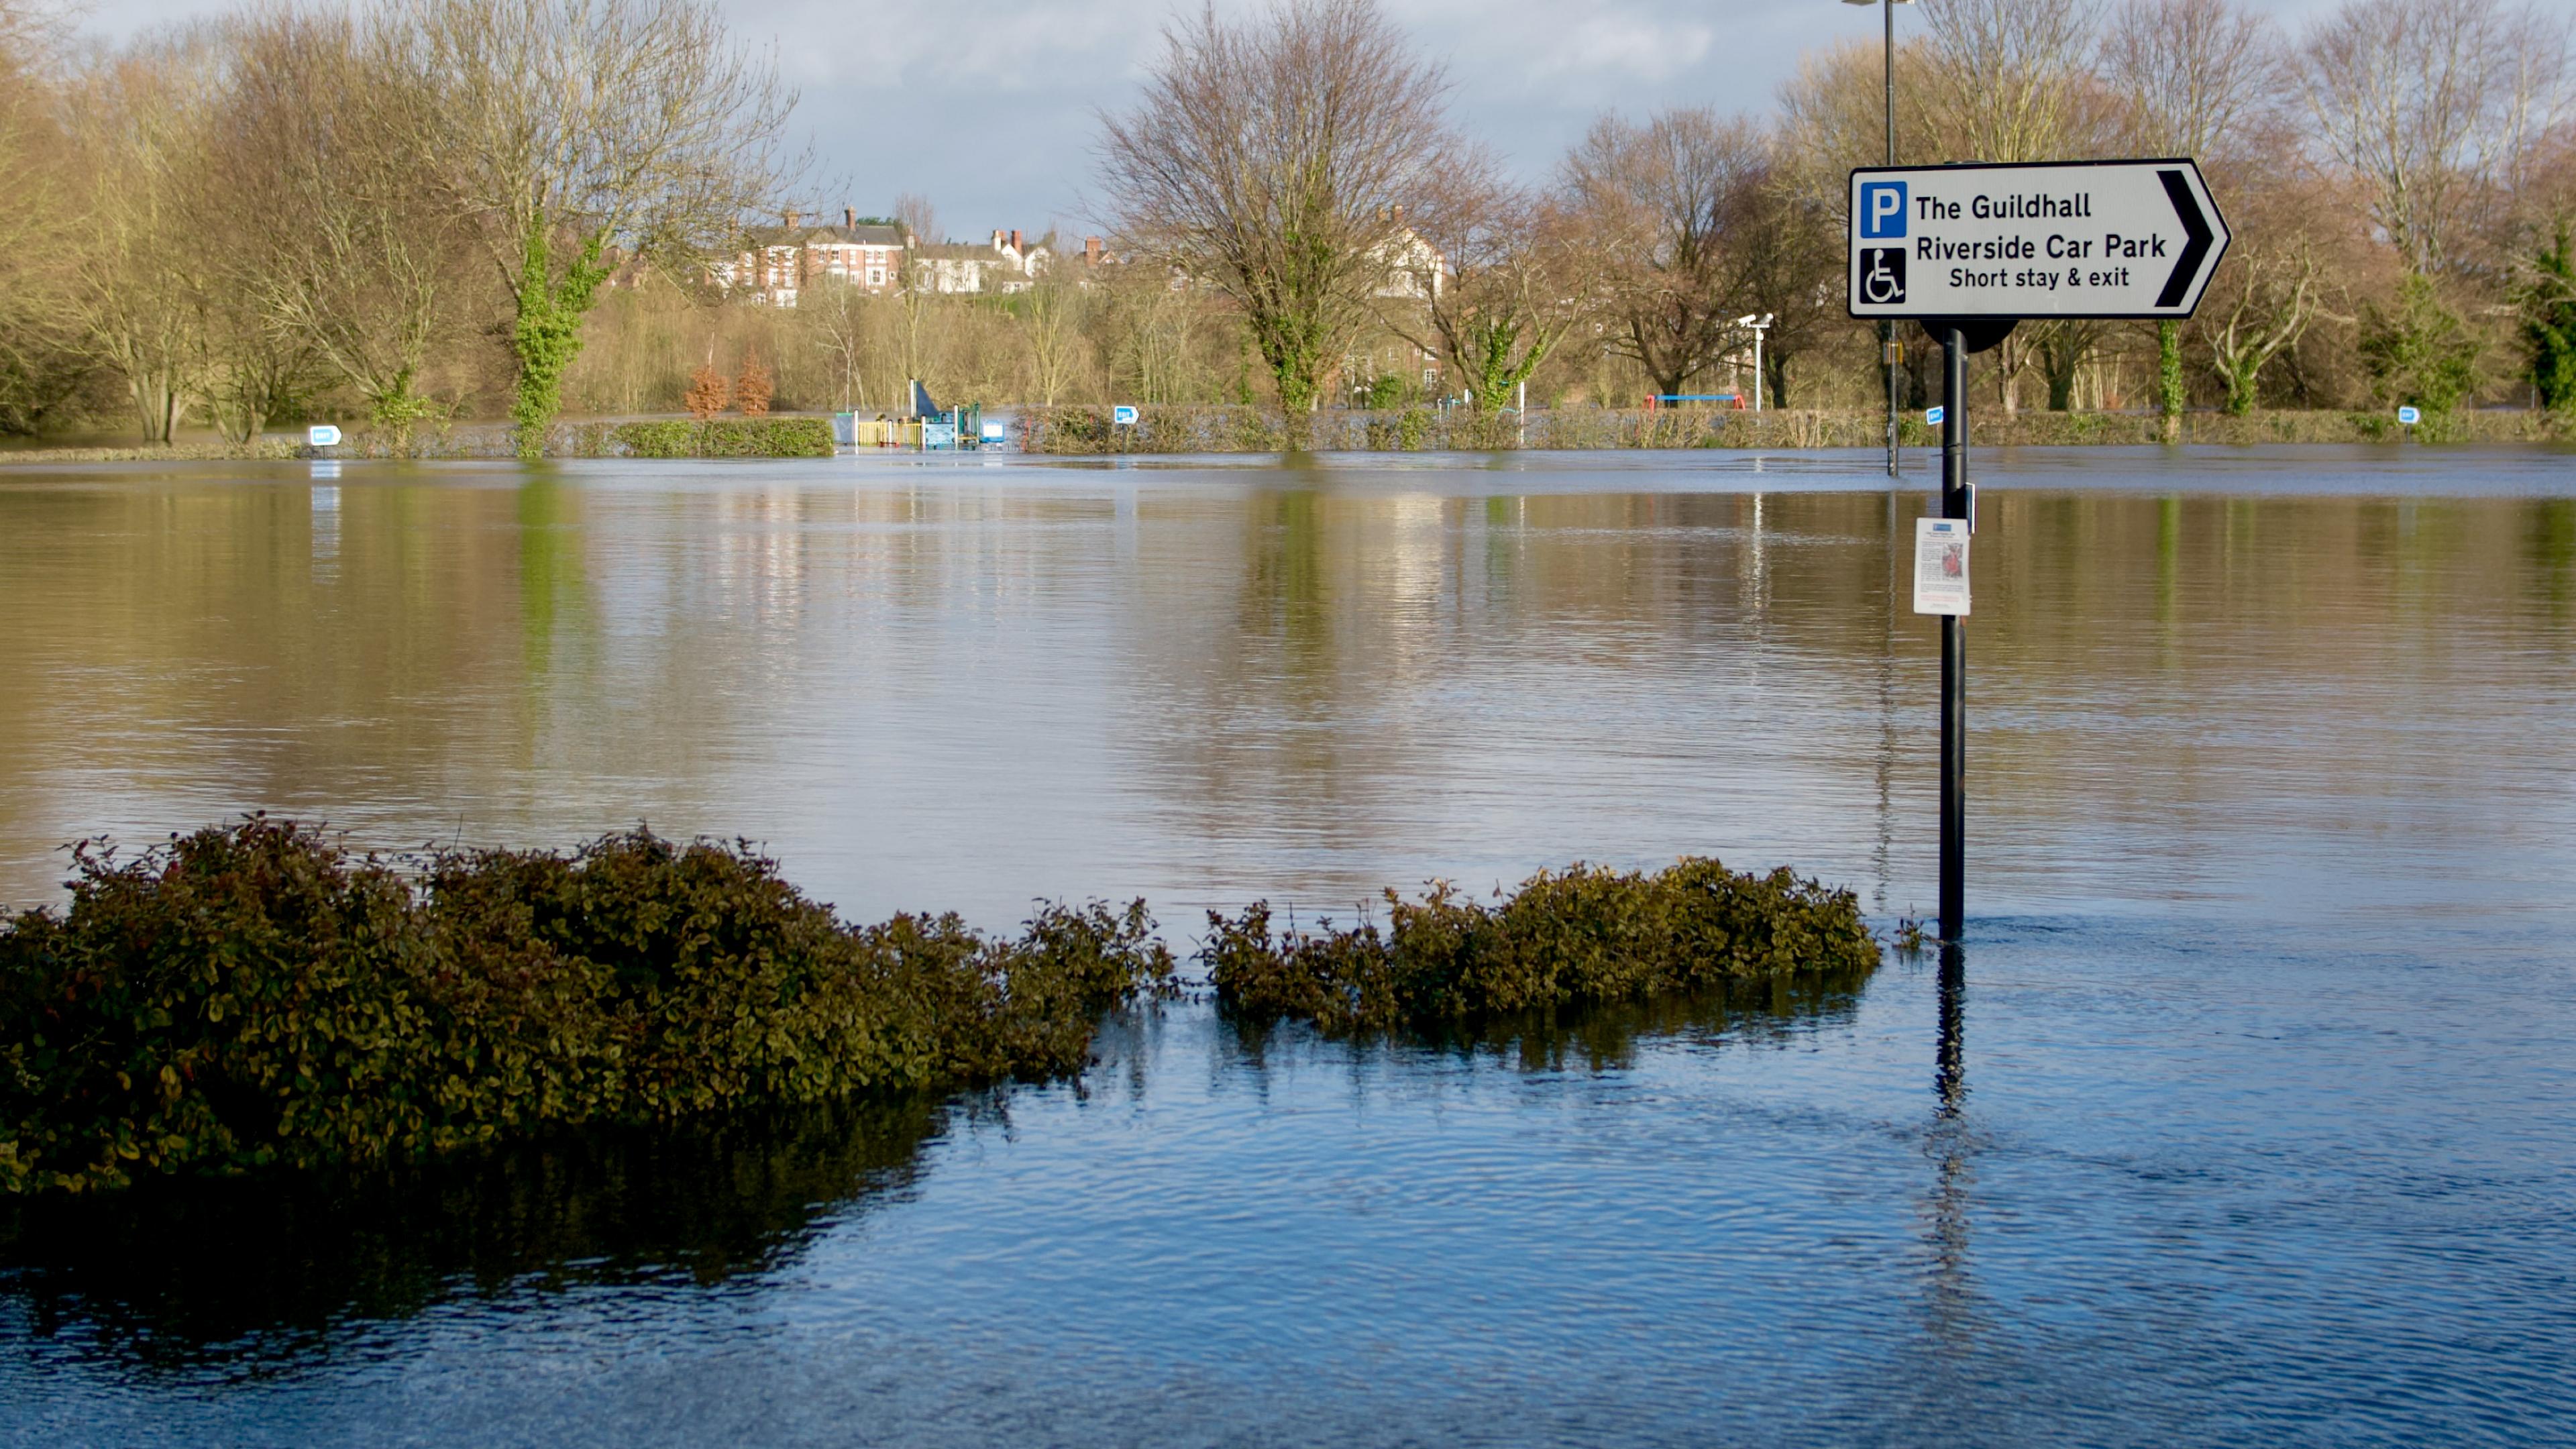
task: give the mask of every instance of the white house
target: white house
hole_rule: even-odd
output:
[[[1052,254],[1044,245],[1027,240],[1021,230],[994,230],[987,246],[954,243],[914,245],[908,256],[912,286],[921,291],[943,294],[1008,293],[1027,290],[1042,273]]]
[[[901,283],[906,238],[898,225],[857,219],[854,208],[845,208],[842,225],[806,224],[798,212],[785,212],[781,227],[754,229],[746,234],[744,249],[731,259],[714,262],[709,269],[716,282],[728,290],[749,288],[755,301],[783,307],[795,307],[800,291],[828,276],[872,292],[886,292]]]

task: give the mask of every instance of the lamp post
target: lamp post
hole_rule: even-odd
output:
[[[1895,341],[1894,322],[1882,321],[1880,328],[1883,364],[1887,386],[1887,474],[1892,478],[1900,474],[1899,429],[1900,404],[1898,367],[1902,359],[1901,346]],[[1897,163],[1893,73],[1894,35],[1893,9],[1896,4],[1911,4],[1914,0],[1843,0],[1846,4],[1863,5],[1878,4],[1884,13],[1884,96],[1885,164],[1892,166]]]
[[[1764,331],[1775,321],[1774,314],[1763,314],[1758,317],[1749,314],[1735,319],[1735,325],[1749,329],[1753,332],[1754,412],[1762,411],[1763,397],[1762,347]]]

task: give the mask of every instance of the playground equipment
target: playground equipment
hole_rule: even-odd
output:
[[[942,411],[918,379],[908,382],[905,416],[862,419],[849,412],[835,414],[833,421],[836,444],[857,448],[907,449],[917,451],[968,451],[1000,446],[1005,439],[998,425],[988,425],[983,418],[980,404],[967,404]]]

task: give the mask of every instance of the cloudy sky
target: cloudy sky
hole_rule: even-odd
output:
[[[777,44],[780,66],[802,95],[795,122],[809,137],[832,194],[818,200],[886,212],[904,191],[930,197],[944,231],[964,239],[1002,228],[1083,230],[1097,109],[1125,106],[1172,10],[1171,0],[729,0],[725,7],[745,40]],[[1803,51],[1844,38],[1875,37],[1879,10],[1815,0],[1385,0],[1425,53],[1450,67],[1457,120],[1536,180],[1603,109],[1639,114],[1672,104],[1764,111]],[[223,0],[90,0],[87,28],[108,37],[226,7]],[[2255,0],[2288,22],[2332,6],[2335,0]],[[1217,0],[1221,13],[1252,11],[1261,0]],[[1900,34],[1920,26],[1915,9],[1898,8]]]

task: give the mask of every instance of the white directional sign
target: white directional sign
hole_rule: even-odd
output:
[[[2193,161],[2165,160],[1859,169],[1851,173],[1849,313],[1857,318],[2156,318],[2190,316],[2229,241],[2229,232]]]

